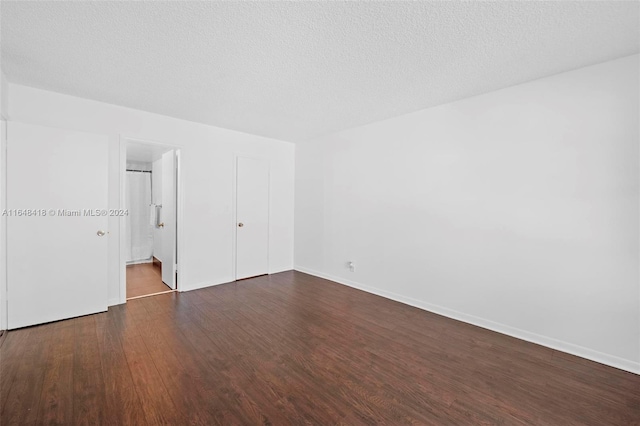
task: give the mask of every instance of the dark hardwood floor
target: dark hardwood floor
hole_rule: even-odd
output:
[[[455,425],[501,424],[572,425],[640,425],[640,376],[635,375],[443,317],[301,273],[287,272],[185,293],[171,293],[129,301],[104,313],[8,332],[0,350],[0,424],[114,424],[331,425],[386,424]]]

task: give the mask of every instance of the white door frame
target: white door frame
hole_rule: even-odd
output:
[[[271,162],[269,158],[265,157],[257,156],[254,154],[239,152],[234,152],[232,156],[233,165],[232,186],[232,221],[231,225],[233,230],[232,247],[232,256],[231,256],[233,276],[234,281],[237,281],[237,207],[237,174],[238,170],[237,165],[239,157],[259,160],[264,161],[268,164],[268,173],[269,179],[268,190],[269,194],[268,199],[268,240],[267,263],[268,274],[271,274],[270,252],[271,230],[271,213],[272,209],[271,184]]]
[[[119,209],[125,209],[126,201],[125,191],[126,187],[126,157],[127,143],[132,142],[161,147],[174,150],[176,154],[176,163],[177,167],[176,174],[177,183],[176,188],[177,192],[176,203],[176,218],[177,228],[176,237],[177,241],[176,256],[176,260],[179,260],[179,268],[176,280],[176,290],[181,291],[182,283],[184,259],[183,240],[183,216],[184,194],[183,181],[182,176],[181,151],[183,147],[179,145],[164,143],[120,135],[119,157],[119,186],[120,190]],[[126,216],[121,216],[119,222],[119,290],[119,304],[126,303]]]
[[[4,117],[0,116],[1,123],[0,128],[2,132],[0,136],[0,330],[8,330],[8,292],[7,288],[8,284],[7,279],[7,252],[6,248],[7,236],[7,217],[1,214],[6,207],[7,194],[6,187],[7,155],[6,142],[8,122]]]

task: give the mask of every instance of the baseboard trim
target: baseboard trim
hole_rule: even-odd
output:
[[[236,281],[232,279],[230,280],[216,281],[212,282],[208,281],[181,287],[182,288],[178,288],[179,293],[180,292],[184,292],[196,290],[209,287],[235,282]]]
[[[292,267],[289,267],[285,269],[279,269],[273,270],[268,273],[268,275],[272,275],[281,273],[291,271],[295,268]]]
[[[573,355],[636,374],[640,375],[640,363],[597,351],[577,345],[509,326],[504,324],[467,314],[444,307],[358,283],[353,281],[337,277],[300,266],[295,266],[294,270],[328,280],[386,298],[450,318],[493,331]]]
[[[143,260],[139,260],[128,262],[127,261],[126,266],[131,266],[144,264],[148,264],[153,262],[153,259],[141,259]]]
[[[238,281],[233,278],[229,278],[224,280],[218,281],[212,281],[214,282],[208,281],[199,283],[191,285],[188,285],[178,289],[179,292],[191,291],[208,287],[219,285],[232,283]],[[294,268],[289,268],[281,270],[274,271],[270,271],[267,275],[271,275],[275,274],[290,271]]]

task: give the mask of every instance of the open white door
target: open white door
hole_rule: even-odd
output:
[[[172,289],[176,289],[176,222],[176,167],[175,150],[162,154],[162,186],[162,200],[161,219],[164,225],[161,231],[162,257],[162,281]]]
[[[10,329],[75,317],[107,310],[108,216],[108,137],[105,136],[9,122],[7,138],[7,251],[8,324]]]
[[[236,224],[236,279],[243,279],[268,273],[268,244],[269,222],[269,165],[267,161],[251,158],[237,157]]]

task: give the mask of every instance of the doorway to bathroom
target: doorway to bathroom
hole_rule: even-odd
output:
[[[175,147],[153,143],[125,140],[126,153],[124,179],[124,208],[126,212],[124,219],[124,259],[126,300],[176,291],[178,282],[177,271],[178,261],[178,190],[180,150]]]

